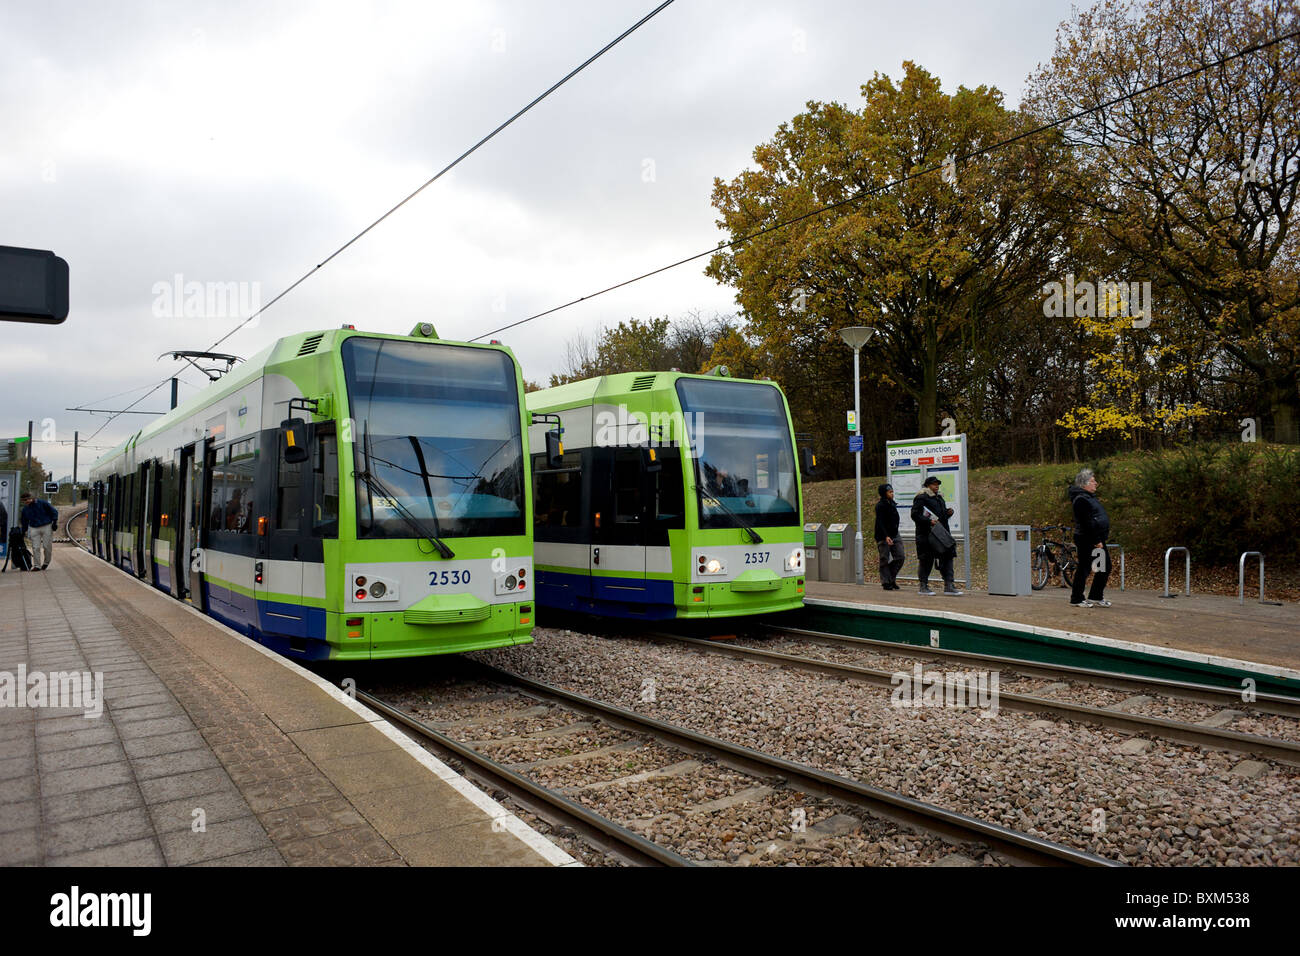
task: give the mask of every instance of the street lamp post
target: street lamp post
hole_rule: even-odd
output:
[[[875,329],[868,327],[848,327],[840,330],[840,335],[844,342],[853,349],[854,359],[854,383],[855,401],[854,408],[858,437],[862,436],[860,405],[860,383],[859,360],[860,351],[874,333]],[[854,542],[856,581],[859,586],[864,584],[864,558],[862,522],[861,455],[860,449],[855,455],[855,489],[857,522]]]

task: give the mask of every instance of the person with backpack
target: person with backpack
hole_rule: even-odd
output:
[[[52,558],[53,546],[53,533],[57,528],[59,513],[46,499],[35,499],[30,492],[24,492],[21,497],[22,505],[20,516],[22,530],[31,541],[31,548],[35,570],[46,570]]]
[[[948,523],[954,512],[939,493],[941,479],[936,476],[928,476],[923,485],[923,491],[915,496],[911,510],[911,517],[914,523],[918,560],[919,594],[928,596],[936,594],[928,585],[929,576],[936,562],[944,582],[944,594],[948,596],[959,596],[964,593],[955,587],[953,562],[956,552],[955,542],[945,547],[935,542],[935,537],[943,537],[948,543],[952,541]],[[932,535],[932,531],[942,527],[942,534]]]

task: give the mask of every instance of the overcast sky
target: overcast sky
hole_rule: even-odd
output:
[[[85,440],[106,417],[65,411],[67,405],[120,408],[178,368],[163,351],[206,348],[246,315],[158,315],[158,289],[177,283],[244,283],[245,300],[266,302],[412,189],[655,6],[655,0],[364,3],[29,3],[0,2],[0,244],[56,250],[71,265],[71,314],[60,327],[0,324],[0,436],[26,433],[27,420],[53,419],[61,445],[37,443],[35,452],[59,478],[71,471],[73,430]],[[418,321],[432,321],[444,338],[469,338],[714,245],[720,238],[710,200],[713,177],[732,178],[750,162],[752,149],[813,99],[860,106],[860,87],[876,70],[896,77],[908,58],[939,76],[950,93],[959,85],[993,84],[1016,106],[1028,73],[1050,57],[1066,1],[867,3],[844,0],[679,0],[221,347],[249,357],[285,334],[349,323],[367,331],[406,332]],[[734,311],[733,291],[703,276],[703,260],[506,333],[528,379],[542,382],[563,363],[565,340],[631,317]],[[111,447],[149,420],[132,414],[114,419],[92,443]],[[183,377],[182,399],[204,381],[192,368]],[[165,387],[137,407],[166,409]],[[100,450],[82,449],[80,478]]]

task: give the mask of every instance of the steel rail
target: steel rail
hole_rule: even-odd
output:
[[[934,660],[947,658],[995,663],[1025,675],[1047,678],[1081,679],[1096,685],[1115,689],[1159,692],[1198,702],[1221,704],[1234,703],[1266,714],[1289,717],[1300,717],[1300,698],[1269,694],[1257,694],[1253,701],[1243,701],[1242,692],[1215,686],[1153,677],[1128,677],[1103,671],[1066,665],[1055,665],[975,652],[928,647],[834,633],[766,624],[761,624],[761,629],[827,644],[866,647],[895,653],[899,656],[911,656]]]
[[[1162,737],[1182,743],[1262,756],[1293,765],[1300,765],[1300,742],[1243,733],[1046,698],[999,692],[997,700],[999,707],[1031,713],[1044,713],[1067,719],[1096,722],[1110,728]],[[801,656],[662,633],[653,635],[660,640],[669,640],[723,655],[791,667],[841,678],[857,680],[879,686],[896,686],[895,673]],[[956,683],[945,680],[942,687],[957,687]]]
[[[725,763],[760,777],[775,775],[805,791],[866,809],[870,813],[921,831],[934,833],[962,843],[983,843],[1010,861],[1022,865],[1065,865],[1110,867],[1123,865],[1102,857],[885,790],[803,764],[714,737],[487,665],[478,663],[494,680],[566,702],[573,708],[601,717],[612,725],[654,736],[688,752],[702,752],[722,759]]]
[[[635,865],[646,866],[695,866],[692,861],[633,832],[558,793],[537,784],[525,776],[429,726],[406,712],[371,694],[358,690],[355,697],[390,720],[412,731],[471,766],[489,785],[504,789],[531,811],[543,817],[559,818],[605,849]]]

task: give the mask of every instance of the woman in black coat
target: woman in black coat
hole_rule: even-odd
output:
[[[1109,516],[1096,495],[1098,482],[1090,468],[1079,471],[1075,484],[1068,489],[1074,517],[1074,540],[1078,557],[1078,566],[1075,572],[1070,602],[1072,606],[1088,608],[1093,606],[1110,607],[1111,603],[1103,598],[1110,571],[1110,561],[1106,543],[1110,529]],[[1085,584],[1090,571],[1094,576],[1086,601],[1084,597]]]

